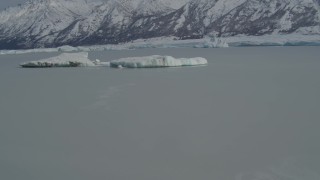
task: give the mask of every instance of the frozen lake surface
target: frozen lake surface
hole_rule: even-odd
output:
[[[320,61],[319,57],[320,47],[248,47],[244,48],[210,49],[151,49],[93,52],[89,52],[89,58],[105,61],[132,56],[169,55],[179,58],[186,57],[205,57],[208,61],[208,66],[199,67],[142,69],[113,69],[104,67],[24,69],[17,66],[22,62],[37,60],[57,55],[59,53],[43,53],[16,55],[0,55],[0,179],[13,180],[132,180],[293,180],[320,180],[320,174],[320,120]]]

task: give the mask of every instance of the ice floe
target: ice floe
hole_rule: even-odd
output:
[[[52,67],[75,67],[92,66],[96,66],[96,64],[88,58],[88,53],[86,52],[80,52],[76,53],[63,53],[57,56],[44,59],[37,61],[33,61],[27,62],[20,64],[20,66],[28,68],[28,67],[33,68]],[[97,64],[100,64],[100,62],[97,61]]]
[[[195,66],[204,65],[208,64],[206,59],[201,57],[189,58],[175,58],[171,56],[167,56],[153,55],[154,56],[134,57],[122,58],[120,59],[111,61],[110,64],[111,67],[119,68],[123,67],[128,68],[150,68],[165,67],[169,67],[190,66]]]
[[[63,53],[57,56],[44,59],[38,61],[34,61],[26,62],[19,65],[26,68],[42,68],[47,67],[45,68],[54,67],[84,67],[89,66],[93,67],[102,66],[117,68],[146,68],[167,67],[192,66],[207,65],[207,60],[201,57],[187,58],[175,58],[171,56],[162,56],[158,55],[139,57],[130,57],[113,60],[109,62],[101,62],[99,59],[92,61],[88,58],[88,52],[79,52],[77,53]]]

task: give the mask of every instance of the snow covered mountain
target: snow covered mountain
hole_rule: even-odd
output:
[[[31,0],[22,5],[6,9],[0,13],[0,49],[9,49],[51,47],[66,45],[74,45],[113,44],[131,41],[137,39],[144,39],[165,36],[174,36],[180,39],[202,38],[206,35],[224,36],[247,35],[255,36],[269,34],[287,34],[291,33],[308,34],[320,34],[320,0],[314,0],[106,0],[102,1],[96,0]]]

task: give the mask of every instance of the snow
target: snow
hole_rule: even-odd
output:
[[[91,66],[95,66],[94,62],[88,59],[88,53],[86,52],[80,52],[78,53],[63,53],[57,56],[37,61],[33,61],[27,62],[20,64],[20,66],[25,67],[31,67],[35,68],[46,67],[76,67]]]
[[[162,13],[167,12],[171,10],[171,8],[170,8],[160,1],[156,0],[148,1],[150,0],[142,0],[138,6],[136,10],[137,13],[145,15],[149,15]]]
[[[170,7],[174,9],[178,9],[182,7],[182,6],[186,4],[191,0],[162,0],[160,1],[168,7]]]
[[[154,56],[135,57],[123,58],[116,60],[111,61],[110,64],[111,67],[120,68],[118,67],[135,68],[148,68],[167,67],[190,66],[206,65],[207,64],[207,60],[206,59],[201,57],[189,58],[175,58],[171,56],[167,56],[153,55]]]
[[[172,10],[181,8],[181,7],[189,2],[189,0],[148,0],[134,0],[136,5],[135,9],[136,13],[141,14],[147,15],[150,14],[155,14],[164,12],[168,12]]]
[[[177,24],[175,26],[174,31],[176,31],[180,28],[183,27],[183,23],[184,23],[186,19],[184,15],[181,15],[179,19],[177,20]]]
[[[245,0],[231,0],[233,1],[227,0],[220,0],[216,2],[216,3],[212,8],[207,11],[207,15],[204,21],[208,26],[209,24],[222,16],[222,14],[225,14],[229,12],[233,9],[239,6],[245,2]]]
[[[70,32],[66,36],[61,39],[61,42],[67,41],[68,39],[77,37],[79,34],[83,33],[79,27],[80,25],[82,28],[80,21],[85,23],[83,25],[87,24],[85,20],[88,17],[92,17],[89,15],[95,15],[95,7],[102,4],[102,2],[95,1],[79,0],[53,0],[35,0],[31,1],[27,1],[24,5],[10,8],[4,11],[0,12],[0,23],[1,27],[11,27],[6,29],[4,33],[10,34],[14,37],[19,34],[26,38],[26,45],[33,39],[38,39],[38,43],[53,43],[56,39],[60,32],[66,29],[66,28],[70,28]],[[73,22],[77,22],[74,27],[72,26]],[[96,25],[93,23],[89,25]]]

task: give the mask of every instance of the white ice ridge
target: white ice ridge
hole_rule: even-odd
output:
[[[57,56],[44,59],[38,61],[34,61],[26,62],[19,65],[23,67],[28,67],[32,68],[32,67],[36,68],[47,67],[72,67],[91,66],[96,66],[96,64],[88,58],[88,53],[86,52],[80,52],[76,53],[63,53]]]
[[[123,67],[130,68],[148,68],[165,67],[169,67],[190,66],[195,66],[204,65],[208,64],[206,59],[201,57],[189,58],[175,58],[171,56],[167,56],[153,55],[154,56],[134,57],[122,58],[120,59],[111,61],[110,64],[111,67],[119,68]]]

